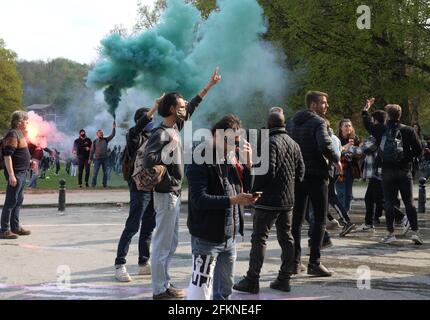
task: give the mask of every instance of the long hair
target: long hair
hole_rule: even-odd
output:
[[[343,139],[341,138],[348,139],[355,139],[356,135],[355,130],[350,119],[346,118],[344,118],[339,122],[338,129],[338,135],[339,139]],[[351,135],[350,133],[348,137],[343,137],[341,129],[344,123],[349,123],[347,122],[351,123],[352,129]]]

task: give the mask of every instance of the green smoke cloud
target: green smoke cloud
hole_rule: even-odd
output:
[[[262,9],[255,0],[218,0],[219,9],[211,14],[207,20],[203,21],[198,10],[190,4],[185,4],[183,0],[168,0],[167,7],[157,26],[134,37],[123,38],[117,34],[111,35],[101,41],[101,54],[102,58],[88,75],[87,84],[91,87],[105,90],[105,100],[110,107],[109,112],[114,116],[117,109],[123,92],[131,87],[139,87],[155,96],[163,92],[179,91],[186,97],[196,94],[206,82],[216,66],[220,66],[223,79],[217,89],[218,95],[209,95],[208,102],[213,109],[225,112],[229,105],[243,112],[255,93],[261,93],[266,103],[278,101],[285,95],[286,85],[286,73],[280,62],[283,58],[280,52],[267,43],[261,40],[261,35],[267,30]]]

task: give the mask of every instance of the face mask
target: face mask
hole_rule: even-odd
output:
[[[152,121],[148,123],[144,129],[144,131],[147,131],[148,132],[153,130],[154,126],[154,125],[153,121]]]
[[[178,119],[185,122],[186,118],[187,113],[185,108],[180,108],[182,109],[178,109],[176,114]]]

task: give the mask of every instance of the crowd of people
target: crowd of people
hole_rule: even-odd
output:
[[[296,113],[287,121],[282,108],[276,107],[270,110],[266,123],[268,138],[262,142],[268,146],[268,170],[263,174],[256,175],[253,160],[253,147],[237,133],[243,130],[241,121],[237,116],[230,114],[223,117],[212,127],[210,139],[204,141],[201,156],[209,161],[200,162],[193,158],[191,164],[184,165],[184,157],[180,133],[206,95],[221,79],[217,68],[207,84],[189,103],[177,92],[168,93],[156,100],[152,108],[139,108],[134,115],[135,125],[129,129],[121,158],[122,171],[128,183],[130,194],[129,214],[118,244],[114,270],[116,279],[122,282],[133,281],[126,268],[126,259],[133,236],[140,231],[138,262],[140,275],[152,275],[153,300],[176,299],[230,299],[233,289],[254,294],[260,292],[259,280],[269,234],[274,225],[281,250],[281,266],[276,278],[269,284],[272,289],[288,292],[294,275],[304,272],[316,277],[329,277],[334,273],[322,263],[322,248],[332,245],[326,224],[340,228],[339,236],[344,237],[352,232],[373,232],[385,210],[387,235],[380,242],[389,244],[396,240],[394,229],[396,221],[402,223],[402,235],[410,233],[412,242],[418,246],[424,243],[418,229],[417,214],[413,197],[413,168],[430,162],[430,144],[421,140],[417,129],[401,124],[401,106],[392,103],[369,114],[375,102],[373,98],[368,100],[362,111],[362,121],[369,135],[363,139],[358,138],[351,119],[342,119],[334,130],[326,117],[329,110],[328,94],[317,91],[307,92],[305,99],[306,108]],[[19,110],[12,115],[11,128],[3,140],[4,172],[8,183],[5,203],[2,213],[0,238],[10,239],[29,234],[19,223],[19,211],[23,197],[23,179],[30,165],[30,151],[24,135],[28,116]],[[95,168],[91,186],[96,185],[99,168],[103,169],[103,187],[107,185],[108,167],[118,170],[118,166],[109,160],[108,144],[115,135],[115,121],[112,133],[107,139],[99,129],[97,139],[91,142],[83,129],[74,144],[79,186],[83,185],[83,173],[85,169],[85,185],[89,187],[89,168],[92,160]],[[170,268],[178,243],[182,183],[185,175],[188,181],[188,211],[187,224],[191,238],[192,269],[187,293],[171,283]],[[240,281],[234,283],[237,236],[244,234],[244,210],[245,206],[252,206],[254,211],[248,271]],[[368,181],[365,199],[366,213],[362,225],[357,227],[351,219],[351,203],[353,199],[353,185],[356,178]],[[308,221],[310,256],[306,267],[302,262],[302,228],[304,220]],[[163,120],[161,125],[154,128],[153,117],[157,111]],[[400,209],[399,193],[404,204],[405,214]],[[328,210],[331,205],[338,216],[333,217]],[[120,154],[121,150],[115,147],[111,153]]]

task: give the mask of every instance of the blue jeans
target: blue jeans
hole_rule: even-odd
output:
[[[232,293],[232,289],[234,282],[234,266],[236,259],[236,244],[233,238],[228,239],[225,243],[213,243],[197,237],[192,236],[191,242],[193,259],[193,271],[189,286],[187,300],[209,300],[212,292],[214,300],[229,300]]]
[[[339,199],[344,208],[345,208],[346,212],[350,212],[351,202],[353,199],[353,180],[352,169],[347,169],[345,173],[344,180],[343,182],[339,182],[339,179],[336,183],[336,189],[338,196]]]
[[[165,292],[170,286],[170,282],[169,269],[172,257],[176,250],[178,243],[179,223],[180,205],[181,201],[179,196],[173,193],[160,193],[154,192],[154,208],[156,212],[156,226],[152,241],[151,267],[152,279],[153,295],[157,295]]]
[[[20,229],[19,218],[20,208],[23,202],[24,197],[23,194],[25,186],[27,171],[21,171],[15,172],[15,176],[17,181],[17,185],[13,188],[9,183],[7,184],[5,202],[2,210],[1,219],[1,227],[0,232],[5,232],[11,229],[12,231]],[[9,176],[7,170],[4,168],[4,173],[7,182],[9,180]]]
[[[136,191],[130,191],[130,203],[129,216],[126,222],[124,230],[122,234],[118,245],[117,256],[115,261],[115,265],[122,265],[126,264],[126,257],[128,253],[130,244],[133,237],[140,229],[139,243],[138,247],[139,251],[138,265],[146,265],[150,256],[150,245],[152,233],[155,227],[155,213],[153,203],[153,196],[152,192]]]
[[[97,179],[98,173],[100,169],[100,165],[102,167],[103,175],[103,187],[106,187],[107,185],[107,180],[108,176],[107,175],[107,171],[108,159],[106,158],[107,159],[102,159],[94,160],[94,171],[92,181],[92,187],[95,187],[97,184]]]

